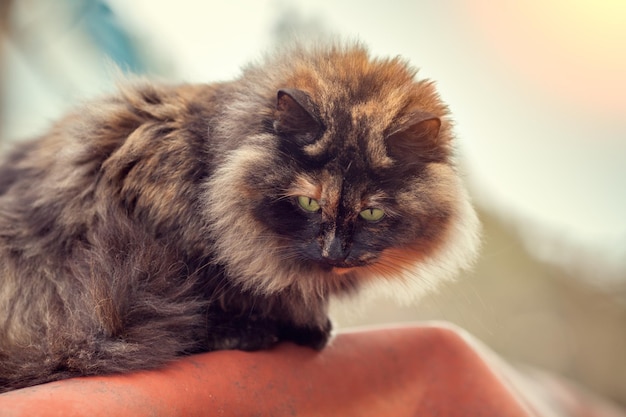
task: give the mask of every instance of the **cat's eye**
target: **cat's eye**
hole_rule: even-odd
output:
[[[299,206],[306,211],[312,213],[316,212],[320,210],[320,206],[318,201],[309,197],[303,196],[299,196],[297,199]]]
[[[365,220],[371,222],[375,222],[381,220],[384,216],[385,212],[381,209],[375,208],[367,208],[359,213],[360,216]]]

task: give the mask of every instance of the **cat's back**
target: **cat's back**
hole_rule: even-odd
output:
[[[171,152],[173,141],[158,141],[159,137],[181,135],[186,136],[186,145],[201,147],[200,142],[207,140],[208,126],[215,113],[216,92],[221,88],[217,85],[185,85],[169,86],[142,81],[123,83],[115,94],[80,104],[38,138],[19,143],[0,154],[0,207],[6,209],[9,199],[30,194],[37,194],[39,199],[47,194],[61,198],[74,191],[83,190],[93,184],[101,173],[102,166],[114,155],[132,154],[135,159],[148,152],[155,154],[160,150]],[[193,137],[198,140],[193,144],[189,143]]]
[[[20,143],[0,158],[0,262],[19,255],[20,259],[32,252],[37,258],[56,259],[76,244],[80,244],[96,223],[113,209],[152,233],[157,226],[165,230],[181,230],[184,219],[171,213],[187,213],[193,203],[189,201],[190,189],[209,174],[213,158],[208,154],[209,126],[214,118],[218,92],[225,89],[217,85],[187,85],[169,86],[141,81],[123,84],[115,94],[82,104],[55,124],[43,135],[33,140]]]

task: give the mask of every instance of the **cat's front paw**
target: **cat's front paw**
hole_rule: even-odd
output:
[[[236,349],[248,351],[267,349],[279,342],[278,326],[274,322],[268,321],[248,319],[250,320],[238,320],[229,322],[227,325],[222,324],[220,327],[212,330],[210,336],[208,346],[209,350],[223,350]]]
[[[324,325],[320,326],[305,327],[288,325],[283,327],[280,332],[280,340],[287,340],[303,346],[307,346],[317,350],[323,349],[326,345],[331,335],[332,325],[329,319],[325,321]]]

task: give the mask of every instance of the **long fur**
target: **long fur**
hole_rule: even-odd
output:
[[[71,377],[154,368],[180,355],[217,349],[261,349],[285,339],[320,349],[331,335],[326,306],[332,295],[352,294],[364,286],[387,292],[397,281],[412,298],[471,264],[477,248],[477,220],[454,166],[453,136],[449,114],[430,81],[416,79],[416,71],[401,59],[373,59],[362,45],[331,43],[311,47],[297,46],[267,55],[263,61],[245,68],[241,77],[227,83],[169,86],[147,82],[124,83],[118,94],[88,103],[65,117],[40,138],[17,146],[0,166],[0,391]],[[358,213],[371,207],[385,209],[380,222],[366,222]],[[297,204],[300,195],[320,203],[318,212],[304,212]]]

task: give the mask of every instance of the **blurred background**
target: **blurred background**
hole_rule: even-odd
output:
[[[375,55],[402,55],[421,68],[419,75],[436,80],[443,99],[449,104],[456,121],[460,163],[484,224],[484,249],[475,270],[413,306],[399,306],[388,300],[372,300],[358,315],[335,311],[339,327],[434,319],[451,321],[468,330],[513,363],[526,364],[554,371],[626,406],[626,3],[620,0],[493,2],[482,0],[467,2],[328,0],[233,0],[229,2],[182,0],[171,2],[106,0],[0,0],[0,148],[43,132],[60,114],[84,100],[114,90],[115,67],[169,81],[210,82],[237,77],[241,66],[259,57],[266,49],[295,36],[305,38],[330,33],[364,41]]]

